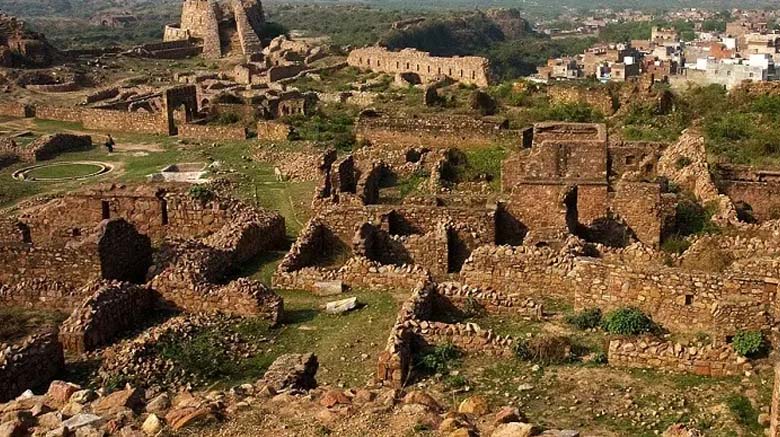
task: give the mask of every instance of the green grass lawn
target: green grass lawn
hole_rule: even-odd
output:
[[[99,172],[102,167],[96,164],[78,163],[71,164],[66,164],[50,165],[34,169],[26,173],[26,177],[34,179],[46,179],[69,178],[82,177]]]
[[[57,325],[64,321],[68,314],[55,311],[50,311],[8,306],[10,307],[0,307],[0,343],[6,342],[11,343],[33,333],[42,326],[48,324]]]
[[[321,309],[329,301],[346,298],[352,295],[322,298],[303,291],[281,291],[285,307],[283,322],[280,327],[269,329],[268,324],[260,319],[240,319],[228,328],[210,328],[183,342],[169,341],[160,346],[159,356],[175,361],[177,365],[219,387],[226,387],[259,379],[275,359],[286,353],[314,353],[318,357],[320,366],[316,379],[322,384],[341,384],[352,387],[364,385],[373,375],[374,363],[385,344],[388,333],[395,319],[398,307],[397,298],[392,294],[384,292],[355,292],[361,307],[343,315],[327,315]],[[257,352],[238,360],[226,353],[222,339],[238,335],[243,342],[252,343],[257,347]]]

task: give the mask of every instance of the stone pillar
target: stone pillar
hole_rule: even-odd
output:
[[[770,415],[771,415],[771,420],[769,437],[780,437],[780,362],[775,364],[774,371],[775,374]]]

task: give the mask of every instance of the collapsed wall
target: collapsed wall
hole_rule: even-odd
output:
[[[129,283],[114,281],[99,281],[87,285],[84,294],[89,296],[63,323],[60,328],[59,339],[64,349],[70,353],[82,354],[107,344],[121,333],[134,328],[147,317],[154,304],[155,298],[153,292],[146,288]]]
[[[0,344],[0,402],[6,402],[16,397],[28,389],[46,385],[58,375],[64,367],[64,359],[63,350],[57,338],[57,330],[53,329],[48,332],[31,335],[18,344],[12,345]]]

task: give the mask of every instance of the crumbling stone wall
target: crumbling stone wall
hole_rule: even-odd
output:
[[[534,320],[541,320],[543,316],[543,305],[530,298],[524,298],[514,294],[509,294],[491,289],[483,289],[466,285],[456,282],[445,282],[437,285],[437,293],[447,301],[444,305],[451,304],[462,310],[466,309],[467,305],[474,303],[491,314],[502,313],[509,313],[520,316],[524,316]]]
[[[258,139],[273,141],[285,141],[289,140],[293,132],[292,127],[283,123],[268,121],[258,121],[257,126],[257,131]]]
[[[688,271],[674,268],[650,268],[642,266],[620,265],[597,260],[580,259],[571,275],[575,285],[574,303],[575,309],[600,308],[605,311],[625,306],[637,306],[651,316],[654,320],[673,332],[707,332],[724,338],[733,335],[740,330],[759,330],[768,331],[773,325],[778,312],[778,305],[775,298],[777,287],[775,280],[741,274],[718,274]]]
[[[347,61],[350,66],[377,72],[393,74],[400,73],[412,73],[417,75],[425,81],[434,81],[443,76],[462,83],[485,87],[490,84],[489,69],[489,61],[485,58],[473,56],[467,57],[436,57],[429,54],[412,49],[406,49],[399,52],[393,52],[381,47],[369,47],[354,50],[349,53]]]
[[[34,203],[20,210],[17,219],[29,227],[31,240],[35,245],[60,247],[84,240],[90,229],[105,219],[123,218],[136,227],[139,233],[149,236],[156,243],[166,237],[183,238],[207,236],[221,230],[224,226],[241,220],[255,222],[267,230],[269,239],[279,237],[279,222],[284,220],[277,214],[252,208],[236,199],[212,194],[209,198],[196,198],[174,185],[161,184],[153,186],[104,185]]]
[[[550,296],[570,301],[573,297],[573,289],[567,277],[574,267],[575,255],[569,247],[558,251],[549,247],[519,246],[499,246],[485,245],[474,250],[461,269],[460,280],[467,285],[484,289],[491,289],[501,293],[524,297],[541,298]]]
[[[64,152],[80,151],[92,149],[92,140],[90,136],[85,136],[66,134],[55,134],[53,135],[47,135],[40,138],[33,142],[25,151],[30,155],[23,157],[27,160],[41,161],[51,159]]]
[[[78,290],[89,281],[100,277],[100,266],[93,252],[65,248],[53,250],[41,249],[22,243],[2,243],[0,247],[0,284],[5,284],[7,288],[0,288],[0,302],[13,305],[58,309],[71,308],[78,304],[84,297]]]
[[[219,250],[194,240],[168,242],[161,248],[156,261],[149,272],[149,286],[160,295],[162,302],[168,306],[195,313],[203,312],[212,313],[216,312],[241,316],[262,316],[268,318],[275,325],[281,318],[283,307],[282,299],[259,282],[242,278],[225,284],[225,280],[233,265],[232,261],[233,255],[229,252]]]
[[[435,282],[418,282],[407,301],[401,307],[384,351],[379,355],[377,363],[376,380],[397,388],[403,387],[409,379],[414,354],[424,348],[443,343],[453,344],[467,352],[493,355],[507,357],[513,356],[514,339],[494,334],[492,330],[484,330],[474,323],[460,323],[450,324],[430,320],[435,307],[448,299],[439,294]]]
[[[519,143],[517,132],[508,129],[508,124],[503,120],[491,119],[481,119],[457,115],[417,117],[411,114],[384,115],[368,114],[363,114],[358,119],[355,131],[358,142],[367,142],[376,147],[382,146],[408,149],[412,147],[443,148],[450,148],[457,144],[461,147],[472,146],[493,146],[497,143],[512,144]]]
[[[149,289],[129,283],[114,281],[96,281],[86,286],[86,290],[83,294],[90,295],[65,321],[60,328],[59,339],[66,351],[77,354],[81,354],[95,349],[103,345],[108,344],[118,335],[127,330],[134,328],[147,317],[155,302],[155,297]]]
[[[241,126],[220,126],[210,125],[184,124],[178,127],[178,135],[180,138],[200,141],[215,141],[238,140],[245,140],[249,137],[247,129]]]
[[[60,373],[64,367],[64,359],[63,350],[57,338],[57,330],[53,329],[48,332],[35,334],[14,345],[0,345],[0,402],[5,402],[15,398],[27,389],[46,385]]]
[[[52,120],[75,123],[82,123],[83,112],[88,108],[68,107],[61,107],[49,105],[35,105],[35,117],[44,120]]]
[[[613,115],[616,111],[619,103],[615,97],[613,97],[608,88],[604,86],[590,87],[585,87],[577,85],[570,85],[556,84],[547,88],[547,92],[552,104],[577,104],[584,103],[592,107],[605,116]]]
[[[717,181],[717,185],[720,191],[727,195],[735,204],[740,203],[742,207],[750,210],[750,215],[758,222],[763,222],[780,218],[780,172],[737,166],[718,166],[720,176]]]
[[[221,18],[221,14],[215,3],[208,0],[185,0],[182,4],[181,24],[180,28],[188,33],[190,37],[202,40],[204,45],[203,54],[209,58],[220,58],[222,54],[221,48],[219,28],[219,21]]]
[[[661,369],[676,372],[693,373],[698,375],[718,377],[743,375],[747,371],[752,370],[752,365],[738,355],[729,344],[707,345],[703,347],[689,346],[683,346],[677,343],[648,338],[638,339],[617,339],[609,341],[608,360],[610,366],[620,367]]]
[[[655,183],[627,182],[620,182],[610,204],[613,211],[624,220],[639,241],[652,246],[659,246],[665,233],[666,218],[673,215],[672,205],[663,201],[660,185]]]
[[[4,102],[0,104],[0,116],[4,116],[22,118],[27,118],[35,116],[35,108],[29,105],[23,103],[17,102]]]

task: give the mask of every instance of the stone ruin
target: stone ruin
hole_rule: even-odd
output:
[[[27,162],[38,162],[52,159],[62,153],[88,150],[92,148],[92,140],[90,136],[84,135],[61,134],[45,135],[37,139],[29,145],[25,147],[19,146],[11,139],[4,139],[0,140],[0,168],[7,166],[20,161]]]
[[[195,41],[195,44],[202,46],[203,55],[208,58],[217,59],[229,54],[240,54],[250,61],[254,61],[263,49],[260,37],[265,20],[262,5],[258,0],[232,0],[228,3],[221,3],[211,0],[183,0],[182,5],[181,21],[179,25],[168,24],[164,30],[164,42]]]
[[[405,49],[398,52],[390,51],[382,47],[369,47],[352,50],[349,54],[347,62],[351,66],[375,72],[411,76],[416,76],[417,83],[437,81],[444,77],[462,83],[486,88],[490,83],[489,61],[485,58],[473,56],[465,57],[435,57],[425,52],[421,52],[414,49]]]
[[[187,313],[218,313],[236,317],[259,316],[274,324],[278,323],[283,311],[283,300],[257,281],[242,279],[232,280],[236,267],[265,251],[279,248],[285,241],[284,219],[277,214],[252,208],[236,200],[204,189],[193,195],[175,185],[134,187],[111,185],[55,197],[34,200],[20,206],[2,222],[3,232],[0,247],[0,304],[73,312],[56,333],[34,337],[19,346],[21,351],[4,358],[40,360],[40,354],[50,354],[49,370],[41,369],[35,383],[19,376],[21,390],[5,395],[6,400],[27,388],[43,384],[62,368],[62,350],[78,355],[109,345],[115,338],[142,325],[156,308],[170,309]],[[0,360],[0,379],[16,377],[19,365]]]
[[[25,67],[45,67],[50,65],[56,55],[56,50],[48,43],[43,35],[28,31],[23,22],[14,17],[0,13],[0,67],[14,68]]]

